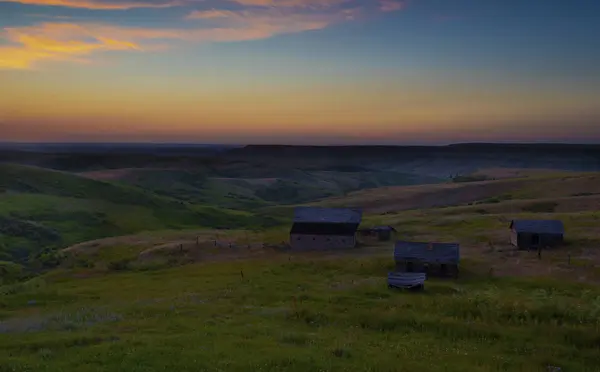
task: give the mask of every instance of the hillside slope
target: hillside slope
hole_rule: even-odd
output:
[[[510,200],[569,198],[585,197],[600,195],[600,173],[574,173],[569,174],[507,179],[490,181],[455,183],[401,187],[386,187],[354,192],[342,197],[333,197],[314,203],[323,206],[337,206],[360,207],[371,213],[382,213],[414,209],[445,207],[472,204],[492,204]]]
[[[98,180],[107,180],[135,186],[166,196],[192,203],[209,204],[227,208],[242,209],[250,209],[272,205],[301,203],[336,195],[343,195],[349,191],[392,185],[408,185],[441,182],[438,178],[380,170],[371,170],[359,167],[325,167],[321,169],[308,169],[272,166],[268,164],[261,166],[244,163],[222,164],[219,168],[207,169],[190,168],[186,169],[159,169],[143,168],[116,169],[81,173],[83,176]]]
[[[92,180],[67,173],[26,166],[0,164],[0,260],[24,261],[33,254],[62,247],[86,240],[147,230],[176,228],[261,226],[265,223],[275,223],[272,219],[257,219],[246,213],[216,208],[211,206],[189,205],[175,199],[164,197],[136,187]]]

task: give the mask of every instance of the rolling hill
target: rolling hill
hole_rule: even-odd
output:
[[[302,371],[313,370],[346,371],[351,370],[380,371],[410,370],[445,371],[594,371],[600,363],[598,350],[600,281],[599,212],[590,208],[600,175],[593,173],[542,175],[538,173],[529,177],[477,182],[372,189],[318,202],[323,205],[358,204],[366,209],[363,225],[391,224],[402,238],[461,242],[461,271],[458,280],[427,279],[424,293],[397,292],[386,288],[385,275],[393,268],[392,243],[361,239],[359,248],[340,252],[293,252],[277,246],[288,234],[289,224],[256,231],[200,229],[146,232],[85,242],[66,248],[60,266],[29,281],[0,286],[0,357],[8,370],[163,370]],[[545,252],[540,260],[534,252],[514,250],[507,241],[509,218],[558,218],[566,222],[566,246]],[[19,265],[0,263],[10,275],[18,275]],[[538,211],[524,208],[536,204]],[[214,239],[226,244],[215,247]]]
[[[20,165],[0,164],[0,256],[0,260],[13,260],[24,263],[31,255],[63,247],[85,240],[149,230],[181,228],[216,227],[228,228],[244,226],[260,226],[275,222],[271,219],[258,219],[247,213],[223,209],[211,206],[193,205],[132,186],[93,180],[64,172]]]
[[[360,207],[371,213],[389,213],[403,210],[484,204],[499,204],[520,206],[527,205],[527,200],[542,199],[535,202],[547,203],[556,200],[564,204],[582,199],[586,203],[595,200],[600,194],[600,173],[567,173],[561,172],[557,174],[514,178],[486,181],[413,186],[405,187],[388,187],[365,190],[350,193],[345,196],[328,198],[315,203],[324,206],[345,206]],[[594,209],[595,204],[591,203],[588,208]]]
[[[370,170],[357,167],[338,167],[329,167],[324,170],[309,170],[263,166],[255,166],[245,163],[234,163],[215,169],[163,169],[141,168],[115,169],[80,173],[83,176],[98,180],[109,180],[149,190],[157,194],[192,203],[210,204],[221,207],[247,210],[272,205],[301,203],[337,195],[343,195],[349,191],[392,185],[409,185],[439,182],[443,180],[433,177],[378,170]]]

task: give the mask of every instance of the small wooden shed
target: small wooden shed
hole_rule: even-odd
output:
[[[403,272],[419,272],[426,273],[431,276],[454,277],[458,277],[460,256],[460,247],[458,243],[442,243],[396,241],[394,252],[394,257],[396,265],[396,271]]]
[[[510,226],[511,233],[510,236],[511,244],[521,249],[536,249],[550,247],[554,247],[563,244],[565,230],[562,221],[558,220],[512,220]]]
[[[391,226],[374,226],[376,227],[360,229],[359,232],[362,236],[371,237],[376,237],[380,241],[387,241],[391,240],[393,234],[397,232],[395,228]]]
[[[372,228],[372,230],[377,237],[379,241],[388,241],[392,238],[392,234],[396,233],[396,229],[391,226],[377,226]]]
[[[290,231],[290,247],[297,249],[324,249],[351,248],[356,246],[356,233],[362,218],[362,211],[355,209],[333,208],[305,207],[296,207],[293,224]]]

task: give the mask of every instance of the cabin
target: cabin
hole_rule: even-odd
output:
[[[396,229],[391,226],[376,226],[371,228],[367,228],[359,230],[360,235],[368,237],[376,237],[380,241],[387,241],[391,240],[393,234],[397,233]]]
[[[394,256],[397,272],[408,272],[425,273],[429,276],[452,277],[457,277],[460,258],[460,247],[458,243],[443,243],[419,242],[397,241],[395,245]]]
[[[511,244],[522,250],[529,249],[537,249],[549,247],[554,247],[563,244],[565,232],[563,222],[559,220],[513,220],[510,224],[510,238]]]
[[[356,234],[362,219],[362,211],[357,209],[331,208],[309,207],[296,207],[294,211],[294,218],[292,227],[290,233],[290,246],[294,249],[304,250],[313,249],[337,249],[352,248],[356,246]]]

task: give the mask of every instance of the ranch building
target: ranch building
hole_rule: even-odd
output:
[[[362,211],[355,209],[329,208],[308,207],[295,207],[293,224],[290,233],[290,246],[295,249],[335,249],[352,248],[356,246],[356,233],[362,219]]]
[[[460,258],[460,247],[458,243],[441,243],[419,242],[397,241],[395,245],[394,253],[394,257],[396,265],[396,271],[401,272],[415,272],[426,273],[430,276],[453,277],[458,276],[458,269]]]
[[[560,245],[564,242],[564,236],[565,230],[562,221],[558,220],[513,220],[510,225],[510,236],[511,244],[521,249],[537,249],[549,247],[554,247]]]

